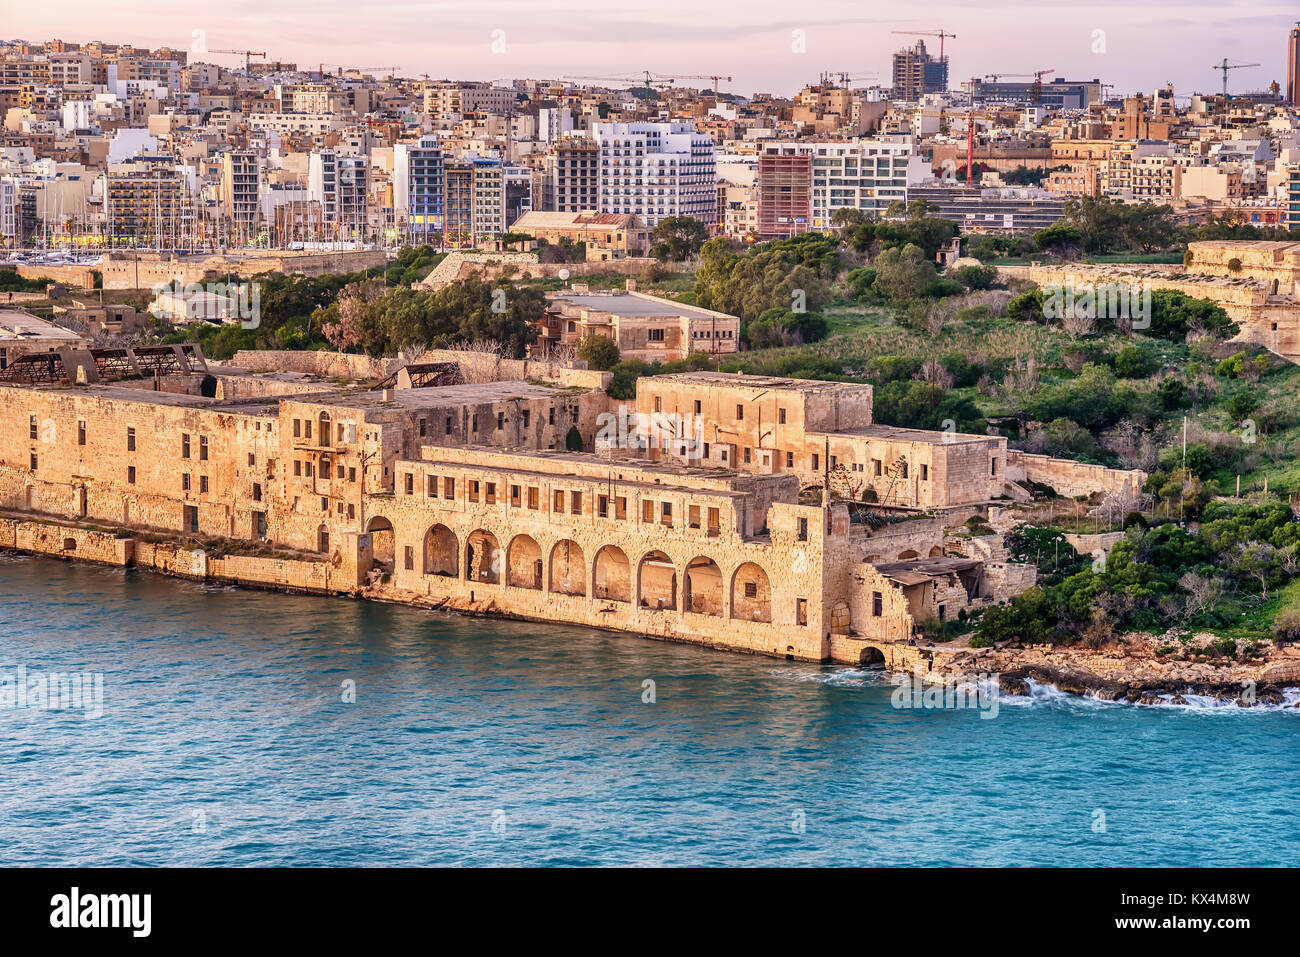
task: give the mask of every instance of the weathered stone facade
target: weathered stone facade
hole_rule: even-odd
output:
[[[968,555],[946,544],[947,523],[964,519],[972,510],[910,519],[901,513],[877,529],[852,519],[848,505],[800,502],[801,474],[784,469],[770,471],[592,453],[595,435],[611,404],[604,390],[575,383],[605,383],[602,374],[567,368],[552,382],[515,380],[401,388],[333,388],[222,400],[193,394],[184,375],[171,382],[0,388],[0,508],[32,516],[33,531],[0,532],[0,545],[268,586],[351,593],[474,611],[571,622],[743,651],[810,660],[874,661],[889,642],[906,641],[919,623],[1006,600],[1033,580],[1032,567],[1007,565],[993,550]],[[864,428],[870,417],[870,389],[805,383],[797,420],[806,429]],[[183,542],[205,538],[230,543],[218,556]],[[122,529],[102,542],[84,528],[91,523]],[[237,395],[246,376],[227,370],[221,377]],[[711,412],[719,417],[731,395],[719,387]],[[980,436],[978,470],[987,466],[989,444]],[[966,445],[939,442],[926,449],[961,451]],[[259,553],[267,548],[293,551],[281,558]]]

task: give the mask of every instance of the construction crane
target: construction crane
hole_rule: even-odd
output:
[[[340,76],[344,70],[361,74],[368,73],[377,73],[385,71],[391,76],[401,70],[400,66],[349,67],[343,64],[331,63],[318,63],[319,68],[318,71],[321,79],[325,78],[324,66],[338,67]]]
[[[1033,73],[1034,78],[1033,95],[1032,103],[1036,104],[1040,103],[1042,90],[1042,76],[1057,72],[1054,69],[1038,70]]]
[[[912,36],[921,36],[938,37],[940,40],[940,60],[944,59],[944,42],[945,38],[956,38],[957,34],[945,32],[941,27],[938,31],[923,32],[905,31],[891,31],[891,33]]]
[[[829,85],[832,78],[838,78],[841,86],[847,88],[851,81],[865,79],[879,79],[879,73],[873,73],[853,74],[846,71],[830,71],[822,74],[822,81],[823,85]]]
[[[1230,70],[1241,68],[1257,67],[1262,65],[1258,63],[1236,63],[1224,58],[1221,64],[1216,64],[1211,68],[1222,72],[1222,90],[1223,96],[1228,97],[1228,74]]]
[[[256,56],[264,58],[268,55],[265,51],[255,51],[239,49],[213,49],[207,52],[216,54],[243,55],[245,58],[245,73],[251,73],[251,57]]]
[[[639,70],[627,74],[604,76],[566,76],[562,79],[574,81],[586,81],[609,82],[635,86],[644,85],[647,99],[657,83],[663,88],[677,80],[690,79],[710,79],[714,82],[713,91],[717,96],[717,85],[720,80],[732,82],[732,76],[717,75],[658,74],[647,70]]]

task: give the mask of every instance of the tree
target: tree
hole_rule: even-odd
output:
[[[699,252],[703,244],[708,238],[707,230],[703,223],[692,217],[686,216],[671,216],[660,221],[653,231],[653,243],[651,253],[655,258],[665,261],[684,261]]]
[[[588,368],[597,371],[607,371],[613,368],[620,360],[620,351],[613,338],[596,334],[589,334],[580,341],[577,348],[577,356],[587,362]]]
[[[919,247],[910,244],[900,249],[886,249],[875,260],[876,277],[872,287],[892,302],[904,302],[922,297],[933,285],[937,277],[935,266],[927,260]]]

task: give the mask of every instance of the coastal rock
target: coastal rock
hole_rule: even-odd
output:
[[[1030,692],[1030,687],[1023,673],[1015,672],[998,674],[999,691],[1004,694],[1019,696],[1027,696]]]

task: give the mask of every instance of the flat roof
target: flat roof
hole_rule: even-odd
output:
[[[551,295],[551,302],[558,304],[563,303],[582,309],[609,313],[620,316],[635,318],[674,318],[683,317],[708,319],[725,317],[730,319],[735,317],[667,299],[636,293],[622,293],[604,294],[596,293],[578,294],[565,292]]]
[[[1000,436],[984,435],[904,428],[881,424],[865,426],[853,429],[830,432],[809,432],[810,436],[825,436],[830,438],[857,437],[890,441],[937,445],[985,443],[996,444]]]
[[[406,409],[430,408],[502,401],[516,398],[535,399],[552,399],[576,395],[585,390],[543,385],[523,380],[502,381],[410,388],[392,388],[390,399],[385,399],[385,390],[377,389],[332,391],[280,396],[285,401],[321,405],[375,408],[390,403]]]
[[[640,380],[647,382],[665,381],[677,383],[801,392],[857,391],[871,388],[871,384],[777,377],[708,371],[696,371],[653,376]]]
[[[951,574],[970,570],[979,566],[981,562],[971,559],[942,557],[875,565],[877,572],[889,579],[904,585],[918,584]]]
[[[58,339],[79,342],[88,341],[82,336],[72,331],[44,320],[24,310],[4,307],[0,309],[0,337],[9,338],[29,338]]]

